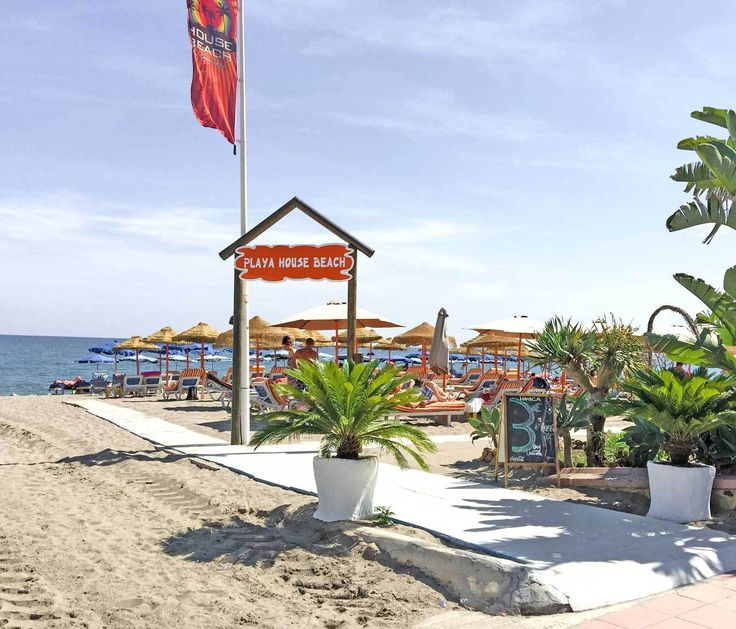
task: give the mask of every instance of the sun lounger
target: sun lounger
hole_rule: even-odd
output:
[[[449,426],[453,417],[464,417],[466,414],[466,403],[463,401],[454,401],[450,402],[428,402],[416,407],[410,406],[399,406],[395,411],[396,417],[424,417],[431,418],[444,417],[445,419],[443,423]]]
[[[508,392],[520,393],[520,394],[529,392],[534,381],[530,379],[526,381],[510,380],[501,382],[489,400],[484,402],[482,406],[489,407],[494,407],[501,402],[504,394]]]
[[[206,375],[205,387],[204,392],[209,395],[211,399],[221,401],[225,393],[232,392],[232,384],[218,377],[212,372],[208,372]]]
[[[466,391],[465,399],[469,401],[482,395],[494,392],[499,385],[504,382],[508,382],[503,376],[499,377],[494,373],[491,375],[487,375],[481,378],[472,389]]]
[[[280,396],[275,390],[270,380],[259,378],[253,381],[252,386],[256,394],[255,398],[253,401],[259,411],[271,411],[284,410],[288,408],[291,401],[288,398]]]
[[[448,383],[455,387],[460,386],[472,386],[476,384],[478,379],[484,374],[483,369],[479,368],[471,368],[460,378],[451,378]]]
[[[90,394],[99,394],[103,393],[106,387],[110,384],[108,378],[108,373],[93,373],[90,383]]]
[[[197,391],[202,390],[202,383],[204,376],[204,370],[200,369],[184,369],[176,382],[163,387],[162,392],[163,399],[167,400],[173,396],[178,400],[182,399],[182,395],[188,395],[190,389]]]
[[[268,377],[271,382],[279,379],[286,378],[285,367],[280,367],[274,366],[271,370]]]
[[[106,398],[111,397],[122,397],[122,389],[126,374],[124,373],[114,373],[112,378],[112,382],[106,387],[103,393]]]
[[[126,376],[123,381],[122,386],[122,397],[124,398],[129,395],[132,396],[144,396],[146,388],[143,381],[144,377],[139,375],[133,376]]]
[[[159,389],[161,385],[161,375],[149,375],[144,377],[143,384],[144,382],[145,392],[144,390],[145,395],[157,395]]]

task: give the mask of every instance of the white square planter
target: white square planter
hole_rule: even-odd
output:
[[[651,499],[650,508],[646,516],[682,523],[711,519],[710,502],[711,492],[715,476],[715,467],[699,464],[687,467],[681,467],[649,461],[647,466]]]
[[[344,520],[363,519],[373,517],[374,513],[373,498],[377,480],[379,466],[377,457],[367,457],[360,460],[316,457],[312,460],[319,501],[318,508],[314,515],[316,519],[329,522]]]

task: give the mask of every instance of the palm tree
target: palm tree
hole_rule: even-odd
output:
[[[642,346],[632,326],[614,318],[610,322],[605,318],[598,320],[589,328],[557,316],[548,321],[535,339],[525,342],[533,364],[543,365],[551,363],[566,371],[590,396],[590,424],[586,450],[588,466],[600,466],[604,464],[603,441],[603,432],[605,425],[605,416],[601,410],[601,405],[624,371],[640,364],[642,356]]]
[[[736,187],[736,111],[705,107],[700,111],[692,112],[691,117],[727,129],[729,137],[726,141],[712,136],[697,136],[681,140],[676,147],[680,149],[694,151],[702,161],[686,164],[679,167],[671,178],[675,181],[686,183],[685,192],[693,192],[693,200],[683,205],[667,219],[667,227],[671,232],[705,224],[715,225],[704,241],[707,244],[711,242],[719,228],[724,225],[736,229],[736,212],[732,211]]]
[[[664,437],[662,447],[669,455],[671,462],[675,465],[687,465],[698,437],[719,427],[736,424],[736,377],[725,375],[710,375],[706,369],[699,369],[691,376],[678,369],[658,371],[647,368],[640,368],[632,371],[623,384],[621,389],[632,397],[611,401],[607,406],[611,411],[623,414],[631,421],[648,424],[661,431]]]
[[[303,384],[303,389],[288,385],[279,385],[279,392],[295,399],[295,408],[267,413],[260,417],[268,424],[251,438],[250,445],[256,447],[304,435],[321,435],[321,456],[348,459],[359,459],[365,446],[376,444],[391,454],[402,469],[408,466],[407,456],[411,457],[421,469],[429,469],[421,453],[436,451],[436,446],[421,430],[390,417],[391,412],[399,406],[411,403],[423,398],[416,388],[402,388],[412,378],[408,376],[402,376],[396,366],[390,365],[378,370],[379,360],[368,363],[355,363],[347,360],[340,368],[333,362],[318,362],[300,361],[298,369],[286,370],[292,378]]]

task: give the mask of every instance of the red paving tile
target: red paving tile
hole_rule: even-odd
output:
[[[640,606],[657,611],[661,612],[670,616],[675,616],[692,610],[705,604],[704,602],[682,596],[676,593],[672,593],[664,596],[653,599],[641,604]]]
[[[666,620],[649,626],[647,629],[703,629],[703,625],[697,624],[678,618],[670,618]]]
[[[733,591],[727,588],[718,586],[714,583],[703,583],[703,584],[686,587],[678,591],[679,595],[707,603],[712,603],[727,598],[733,594]]]
[[[626,629],[736,629],[736,573],[714,578],[707,582],[681,588],[675,592],[646,601],[640,604],[622,611],[609,614],[580,626],[589,629],[610,629],[614,627]]]
[[[716,605],[706,605],[680,615],[679,618],[695,623],[699,624],[710,629],[733,629],[736,625],[736,618],[733,611]]]
[[[661,621],[669,619],[672,615],[643,607],[635,607],[607,615],[600,619],[624,629],[642,629]]]

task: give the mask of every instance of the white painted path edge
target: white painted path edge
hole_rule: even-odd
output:
[[[534,569],[538,579],[567,597],[574,612],[644,597],[726,572],[736,571],[736,537],[707,528],[696,528],[609,510],[544,498],[534,494],[413,470],[402,471],[394,465],[381,463],[375,504],[391,507],[400,522],[429,531],[456,544],[514,561]],[[262,447],[255,454],[250,447],[229,445],[224,441],[130,409],[119,407],[97,400],[68,401],[147,440],[201,458],[276,486],[317,495],[311,466],[317,443]]]

